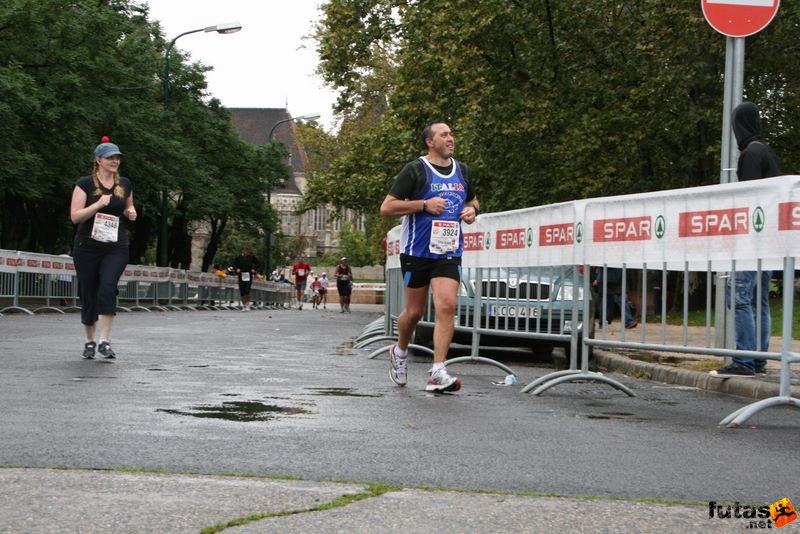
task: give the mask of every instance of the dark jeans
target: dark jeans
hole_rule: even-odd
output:
[[[118,282],[128,262],[129,256],[128,246],[111,246],[107,244],[95,242],[88,238],[80,238],[75,241],[73,249],[73,258],[78,280],[78,292],[81,303],[81,324],[92,326],[96,323],[99,315],[116,315],[116,309],[118,290]]]
[[[734,304],[735,310],[736,349],[768,352],[771,329],[771,321],[769,299],[769,289],[772,271],[762,271],[760,283],[757,271],[737,271],[735,279]],[[765,368],[766,360],[747,357],[734,357],[733,362],[738,365],[746,367],[751,370]],[[756,314],[758,302],[757,297],[757,286],[761,283],[761,313],[760,317]],[[758,340],[756,322],[760,322],[761,330],[761,336]],[[728,306],[731,305],[730,286],[727,297]]]

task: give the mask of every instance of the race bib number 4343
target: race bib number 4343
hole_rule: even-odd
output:
[[[429,252],[437,254],[446,254],[458,250],[460,235],[460,221],[432,220],[431,235],[429,246]]]
[[[113,243],[118,241],[119,217],[112,215],[98,212],[95,215],[91,233],[91,238],[100,242]]]

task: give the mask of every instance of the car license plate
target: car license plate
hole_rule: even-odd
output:
[[[540,317],[540,307],[488,304],[488,315],[495,317],[515,317],[523,319],[528,318],[535,319]]]

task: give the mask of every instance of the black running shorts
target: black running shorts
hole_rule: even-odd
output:
[[[400,260],[402,273],[405,286],[411,288],[418,288],[428,286],[433,278],[440,277],[450,278],[460,282],[461,275],[461,257],[438,259],[423,258],[400,254]]]

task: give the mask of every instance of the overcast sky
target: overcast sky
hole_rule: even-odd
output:
[[[327,131],[334,127],[331,109],[336,95],[324,87],[321,78],[314,74],[318,61],[313,40],[303,38],[312,33],[312,26],[319,17],[318,0],[145,0],[150,7],[150,19],[160,21],[167,41],[183,32],[227,22],[241,22],[242,30],[237,33],[227,35],[201,32],[181,37],[175,44],[176,48],[191,54],[191,59],[214,68],[207,75],[209,93],[220,100],[226,107],[287,108],[293,116],[321,113],[320,122]]]

